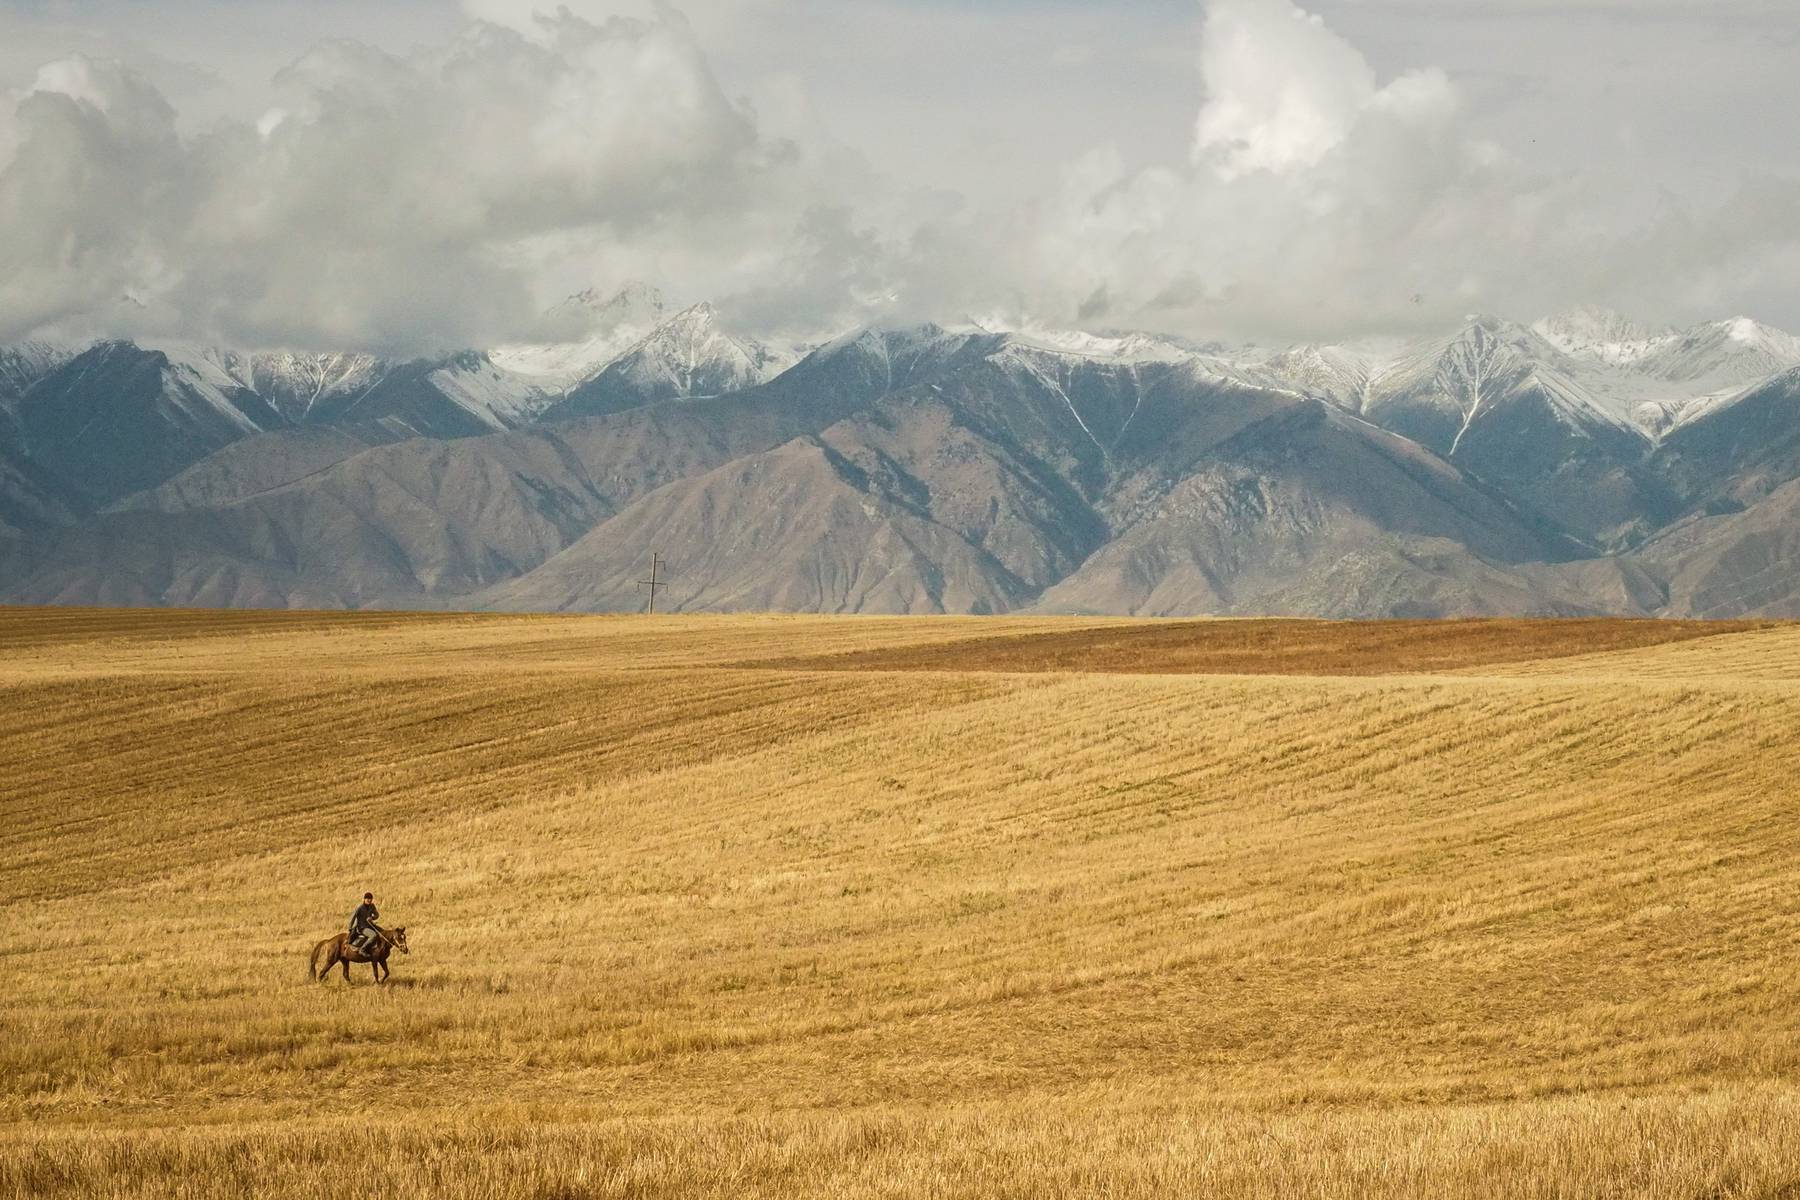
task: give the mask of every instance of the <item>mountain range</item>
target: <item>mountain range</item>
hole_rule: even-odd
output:
[[[1284,347],[1229,347],[1149,334],[987,329],[974,324],[863,329],[813,345],[775,345],[735,332],[709,304],[672,311],[654,289],[637,285],[616,293],[582,292],[546,315],[569,339],[399,362],[359,353],[251,352],[168,342],[26,343],[0,349],[0,603],[622,611],[642,603],[636,585],[655,551],[672,566],[669,608],[893,612],[1081,612],[1359,616],[1600,613],[1713,617],[1800,614],[1800,339],[1745,318],[1656,331],[1594,308],[1525,324],[1479,315],[1437,336]]]

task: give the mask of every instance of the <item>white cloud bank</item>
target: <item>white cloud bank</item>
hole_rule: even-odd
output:
[[[808,208],[794,180],[824,173],[792,144],[760,136],[753,117],[725,98],[679,16],[591,23],[566,15],[540,19],[533,35],[476,22],[449,46],[401,59],[352,42],[327,42],[308,52],[279,76],[282,104],[256,118],[183,141],[172,109],[148,85],[115,63],[77,58],[47,66],[15,107],[0,184],[0,218],[8,232],[0,257],[0,338],[57,322],[203,334],[245,344],[366,345],[384,349],[443,349],[521,332],[540,309],[537,281],[578,259],[584,271],[681,275],[691,284],[730,286],[738,258],[804,224]]]
[[[1635,229],[1620,221],[1620,196],[1577,174],[1544,174],[1472,134],[1456,83],[1429,66],[1382,80],[1358,49],[1288,0],[1212,0],[1204,6],[1198,66],[1204,93],[1187,161],[1128,169],[1119,153],[1100,148],[1068,165],[1060,189],[1018,212],[958,201],[928,180],[884,180],[851,148],[773,136],[721,90],[685,19],[664,7],[648,20],[524,17],[513,0],[482,0],[506,25],[474,20],[450,45],[399,58],[348,41],[321,44],[282,72],[278,106],[185,138],[163,96],[116,63],[76,58],[48,65],[0,118],[0,343],[41,328],[188,336],[258,346],[364,347],[408,354],[560,332],[536,326],[546,300],[586,284],[645,277],[687,297],[713,297],[746,324],[819,332],[870,317],[992,315],[1021,322],[1154,327],[1196,335],[1285,339],[1424,327],[1477,308],[1525,315],[1583,300],[1611,303],[1653,318],[1720,310],[1793,293],[1800,276],[1800,188],[1790,176],[1753,180],[1725,207],[1697,212],[1665,199],[1660,217]]]
[[[1791,177],[1752,180],[1724,207],[1700,213],[1665,195],[1658,217],[1633,229],[1619,191],[1579,172],[1545,173],[1470,132],[1459,88],[1437,68],[1413,69],[1382,83],[1363,55],[1315,16],[1284,0],[1212,0],[1206,6],[1199,63],[1204,92],[1189,163],[1129,171],[1107,150],[1091,153],[1068,171],[1063,192],[1032,215],[1030,245],[1010,263],[1015,319],[1151,327],[1211,336],[1306,339],[1436,327],[1477,309],[1529,317],[1578,302],[1605,302],[1658,320],[1709,313],[1793,291],[1800,278],[1800,185]]]

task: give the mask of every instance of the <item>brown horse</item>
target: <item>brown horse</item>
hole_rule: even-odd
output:
[[[410,953],[404,925],[390,930],[377,931],[372,949],[367,952],[350,944],[348,933],[338,933],[318,943],[312,950],[309,962],[311,976],[323,983],[331,968],[341,964],[346,984],[350,981],[349,965],[353,963],[370,963],[377,984],[386,980],[390,972],[386,962],[393,949],[397,948],[403,953]],[[319,966],[320,956],[324,954],[324,965]]]

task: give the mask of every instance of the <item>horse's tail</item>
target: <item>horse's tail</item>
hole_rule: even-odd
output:
[[[320,969],[319,960],[322,952],[326,951],[332,944],[335,938],[327,938],[315,945],[309,957],[309,979],[316,981],[322,977],[324,971],[328,971],[333,964],[327,954],[325,967]]]

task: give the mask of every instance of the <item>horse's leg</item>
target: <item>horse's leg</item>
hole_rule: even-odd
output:
[[[351,978],[349,970],[350,961],[348,953],[344,953],[338,960],[342,968],[342,973],[344,981],[347,985],[351,983]]]

